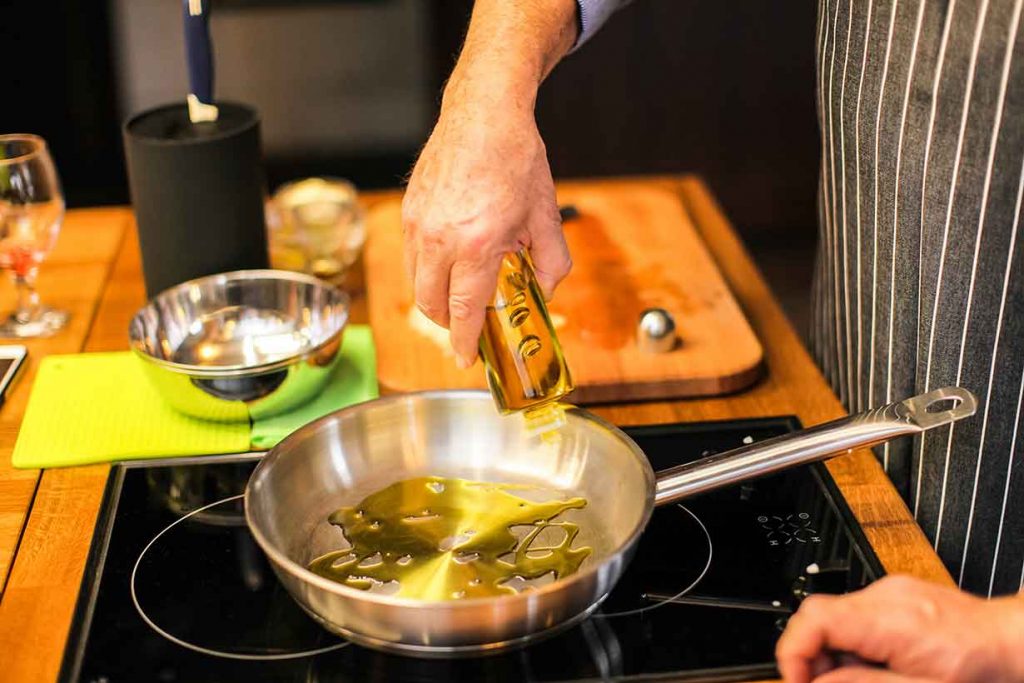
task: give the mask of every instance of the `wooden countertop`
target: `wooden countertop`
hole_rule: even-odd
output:
[[[45,303],[72,310],[70,327],[49,340],[29,340],[30,364],[0,412],[0,645],[3,656],[0,678],[21,682],[54,680],[57,675],[109,467],[105,465],[40,471],[12,469],[10,458],[38,360],[46,354],[126,349],[126,329],[133,313],[145,300],[132,213],[126,208],[70,210],[57,247],[41,269],[40,292]],[[697,177],[645,178],[677,191],[766,350],[767,377],[744,393],[718,398],[599,407],[594,411],[620,425],[727,419],[794,414],[809,426],[841,416],[845,412],[824,380],[716,202]],[[886,570],[951,584],[951,579],[870,451],[859,451],[827,463],[832,474]],[[367,205],[395,196],[393,192],[365,193]],[[0,288],[0,301],[14,302],[7,279]],[[365,310],[356,310],[353,317],[365,319]],[[638,179],[600,182],[629,183]]]

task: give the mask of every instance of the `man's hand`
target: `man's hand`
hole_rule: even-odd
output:
[[[488,103],[475,102],[443,113],[416,166],[403,201],[406,266],[414,283],[416,305],[433,321],[450,329],[451,342],[460,367],[469,367],[475,359],[486,307],[493,298],[500,261],[505,254],[529,247],[540,285],[548,297],[569,270],[570,262],[560,223],[553,183],[543,144],[530,113],[490,110]]]
[[[901,576],[888,577],[859,592],[843,596],[810,596],[792,618],[776,649],[779,668],[787,683],[1024,683],[1024,597],[1018,596],[987,601],[953,589]]]
[[[576,4],[574,0],[477,0],[462,54],[445,91],[439,120],[413,171],[403,203],[406,266],[414,283],[416,305],[433,321],[448,328],[459,366],[468,368],[475,360],[486,307],[493,297],[501,258],[507,253],[528,247],[544,294],[549,295],[570,268],[569,254],[562,234],[546,152],[535,123],[533,110],[540,82],[574,43],[576,32]]]

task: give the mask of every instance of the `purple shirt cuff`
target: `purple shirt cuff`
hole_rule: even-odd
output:
[[[599,30],[612,13],[629,2],[631,0],[577,0],[579,24],[579,34],[573,50],[577,49]]]

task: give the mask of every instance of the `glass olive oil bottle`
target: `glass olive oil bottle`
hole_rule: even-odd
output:
[[[494,301],[487,309],[480,347],[490,389],[499,411],[504,414],[531,409],[558,401],[573,390],[573,382],[549,315],[528,254],[524,251],[506,255],[501,264]]]

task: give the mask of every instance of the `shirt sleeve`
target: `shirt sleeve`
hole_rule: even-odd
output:
[[[573,47],[573,52],[593,36],[614,12],[621,7],[627,4],[632,0],[577,0],[579,29],[577,41]]]

